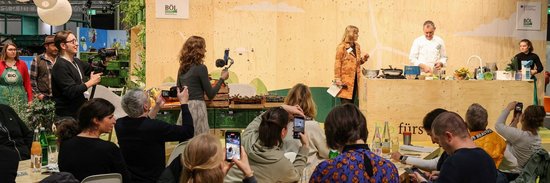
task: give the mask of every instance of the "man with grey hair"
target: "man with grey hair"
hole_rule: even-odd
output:
[[[415,39],[411,48],[409,58],[411,63],[415,66],[419,66],[422,72],[429,73],[433,73],[434,69],[438,70],[445,66],[447,59],[446,51],[445,46],[443,39],[438,36],[434,36],[436,28],[433,21],[428,20],[423,23],[423,29],[424,35],[419,37]]]
[[[455,183],[463,183],[461,182],[477,183],[496,182],[497,178],[497,170],[493,161],[489,155],[482,149],[476,146],[470,137],[464,120],[457,114],[453,112],[444,112],[435,119],[432,125],[432,134],[435,141],[444,149],[446,153],[450,155],[443,164],[436,182]],[[411,174],[418,182],[429,182],[417,173]]]
[[[136,89],[128,91],[123,97],[121,102],[123,110],[128,114],[128,116],[118,119],[115,128],[121,152],[132,176],[131,182],[156,182],[165,167],[165,142],[172,141],[185,141],[193,137],[194,131],[193,121],[187,103],[189,98],[187,86],[182,91],[178,90],[177,98],[179,99],[181,106],[182,119],[183,123],[182,126],[174,125],[169,124],[163,121],[154,119],[161,106],[164,105],[164,99],[160,96],[157,98],[155,107],[151,110],[151,108],[148,96],[143,90]]]
[[[487,110],[478,103],[473,103],[468,109],[466,113],[466,123],[470,132],[469,132],[472,139],[476,145],[486,151],[491,157],[494,161],[496,167],[499,167],[504,157],[504,153],[506,148],[506,143],[502,137],[491,129],[487,128],[488,122],[488,117]]]

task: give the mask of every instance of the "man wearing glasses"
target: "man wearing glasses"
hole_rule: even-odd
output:
[[[54,100],[56,104],[56,117],[71,117],[76,118],[77,112],[81,105],[88,100],[84,97],[84,93],[89,88],[96,85],[100,82],[102,73],[94,73],[91,66],[87,63],[75,58],[78,48],[78,41],[75,36],[71,31],[66,30],[57,33],[54,39],[54,43],[59,51],[59,55],[56,60],[56,62],[52,69],[52,91]]]

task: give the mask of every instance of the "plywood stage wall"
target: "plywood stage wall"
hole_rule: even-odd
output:
[[[238,75],[240,83],[248,83],[255,78],[260,78],[266,85],[269,90],[288,88],[299,82],[314,86],[327,86],[333,78],[333,69],[336,46],[342,38],[344,28],[348,25],[357,25],[360,30],[359,42],[364,50],[371,55],[371,60],[362,66],[368,69],[386,68],[390,65],[400,67],[409,64],[408,55],[413,40],[422,34],[422,23],[426,20],[433,20],[437,26],[436,34],[445,40],[449,60],[447,71],[453,71],[460,67],[466,66],[466,60],[472,55],[478,55],[486,62],[497,62],[500,69],[504,69],[510,58],[518,52],[518,40],[525,38],[532,39],[535,50],[545,64],[546,30],[546,10],[547,0],[533,1],[542,3],[542,14],[541,31],[520,31],[515,29],[517,0],[365,0],[360,1],[346,0],[261,0],[189,0],[190,19],[156,19],[155,14],[155,0],[146,0],[147,36],[147,87],[157,86],[163,82],[176,78],[179,52],[184,41],[191,35],[203,36],[207,42],[207,55],[204,61],[210,71],[217,70],[214,65],[215,59],[223,57],[224,48],[230,48],[235,65],[230,69]],[[467,67],[474,69],[474,63]]]
[[[526,31],[516,30],[517,0],[326,0],[189,0],[190,19],[156,19],[155,14],[155,0],[146,0],[147,36],[147,87],[155,87],[166,81],[172,81],[176,79],[179,52],[185,40],[192,35],[203,36],[207,42],[205,63],[211,71],[219,70],[214,63],[215,59],[222,58],[225,48],[231,48],[230,56],[236,61],[231,70],[237,74],[240,83],[248,83],[256,78],[260,78],[270,90],[290,88],[297,83],[303,83],[316,87],[327,87],[333,78],[333,72],[336,46],[341,41],[346,25],[354,25],[360,28],[359,43],[364,51],[372,57],[362,67],[369,69],[388,68],[388,64],[400,68],[409,64],[408,56],[413,40],[423,34],[422,25],[425,20],[433,20],[437,26],[436,34],[444,39],[448,56],[447,73],[452,72],[461,67],[466,67],[472,70],[479,63],[465,64],[471,55],[481,56],[483,63],[496,62],[499,69],[503,70],[512,57],[519,52],[518,43],[521,39],[529,39],[533,42],[535,51],[541,59],[542,63],[546,63],[547,0],[529,1],[541,3],[541,31]],[[365,101],[368,96],[360,96],[361,102],[360,108],[371,122],[381,122],[389,119],[397,130],[400,122],[411,122],[410,126],[421,126],[421,118],[427,110],[411,109],[410,115],[383,117],[392,112],[384,103],[386,100]],[[503,96],[494,103],[479,101],[490,111],[498,111],[490,113],[490,127],[494,125],[494,120],[509,98],[528,102],[532,94],[530,89],[522,93],[510,94],[519,96]],[[461,103],[433,107],[445,107],[462,115],[471,102],[475,102],[475,97]],[[407,91],[393,91],[389,93],[381,91],[385,96],[373,96],[381,98],[399,95],[395,100],[408,96]],[[472,95],[489,92],[493,89],[502,91],[493,82],[491,87],[473,91]],[[539,98],[543,95],[543,81],[539,80]],[[380,90],[366,86],[361,93]],[[427,140],[427,136],[418,133],[416,139]],[[452,87],[436,91],[457,89]],[[369,123],[369,129],[373,130],[373,123]],[[364,79],[359,85],[367,83]],[[449,104],[442,100],[441,104]]]

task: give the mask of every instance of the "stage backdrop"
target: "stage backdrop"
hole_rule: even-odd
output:
[[[437,28],[435,34],[443,38],[446,44],[448,59],[447,72],[451,73],[462,66],[472,69],[480,64],[476,62],[466,66],[467,59],[474,54],[480,56],[484,62],[496,62],[499,69],[504,70],[512,57],[519,52],[518,45],[519,40],[526,38],[533,41],[535,51],[546,64],[546,54],[547,0],[526,1],[540,3],[543,8],[540,12],[541,29],[533,31],[516,30],[516,26],[518,1],[514,0],[366,0],[359,1],[347,0],[205,0],[189,0],[189,19],[156,19],[155,0],[146,0],[147,64],[147,87],[157,86],[164,81],[176,79],[179,52],[185,40],[192,35],[198,35],[206,38],[207,50],[205,62],[210,71],[218,70],[213,61],[223,57],[223,53],[226,48],[231,48],[230,56],[235,60],[235,65],[230,69],[237,74],[240,83],[248,83],[259,77],[269,90],[289,88],[298,83],[304,83],[316,87],[327,87],[333,78],[333,72],[336,46],[341,41],[346,25],[354,25],[359,27],[359,42],[363,51],[370,54],[371,59],[361,67],[369,69],[388,68],[388,64],[400,68],[409,64],[408,55],[413,40],[422,35],[422,23],[427,20],[433,20]]]

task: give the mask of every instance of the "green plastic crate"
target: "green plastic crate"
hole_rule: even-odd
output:
[[[251,121],[249,119],[249,111],[245,110],[235,110],[234,112],[233,110],[234,122],[234,128],[246,128]]]
[[[208,124],[211,129],[214,129],[215,125],[216,117],[216,109],[210,108],[208,109],[207,110],[208,120]]]
[[[214,128],[235,128],[233,112],[228,110],[229,109],[217,109],[216,112],[215,119]]]

